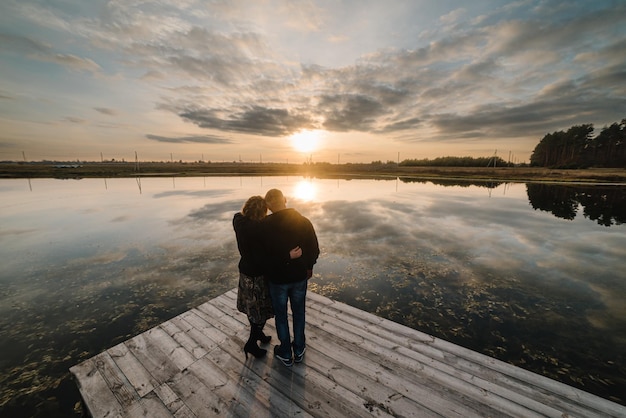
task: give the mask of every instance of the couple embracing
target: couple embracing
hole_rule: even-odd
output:
[[[295,210],[286,206],[286,199],[279,189],[271,189],[266,194],[265,198],[254,196],[248,199],[240,212],[234,215],[233,223],[240,255],[239,268],[240,276],[238,288],[237,305],[238,310],[246,314],[250,323],[250,336],[243,348],[247,358],[248,352],[257,358],[265,356],[267,351],[257,346],[257,341],[268,344],[272,336],[267,336],[262,332],[265,322],[274,316],[277,334],[280,344],[274,347],[274,356],[289,368],[295,362],[302,362],[306,348],[305,339],[305,303],[308,279],[312,277],[312,269],[319,255],[319,247],[315,231],[310,221]],[[288,321],[288,303],[291,307],[293,323],[293,341],[292,343]],[[268,208],[272,213],[266,217]]]

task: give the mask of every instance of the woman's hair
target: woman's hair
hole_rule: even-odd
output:
[[[251,196],[245,203],[241,211],[243,215],[253,220],[261,220],[266,216],[267,212],[267,205],[263,197],[259,196]]]

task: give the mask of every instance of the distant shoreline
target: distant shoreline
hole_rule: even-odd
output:
[[[571,182],[578,183],[626,183],[626,168],[598,168],[565,170],[534,167],[439,167],[430,166],[408,167],[393,164],[332,164],[324,163],[314,164],[260,163],[222,163],[142,162],[136,163],[124,162],[0,162],[0,178],[55,178],[59,179],[82,178],[149,177],[195,177],[206,176],[293,175],[322,178],[333,177],[414,177],[483,180]]]

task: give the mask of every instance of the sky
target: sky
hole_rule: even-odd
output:
[[[350,163],[461,156],[489,157],[495,154],[513,162],[526,162],[543,135],[589,122],[598,134],[603,127],[626,118],[626,1],[620,0],[472,0],[257,0],[1,0],[0,11],[0,160],[161,161],[327,162]]]

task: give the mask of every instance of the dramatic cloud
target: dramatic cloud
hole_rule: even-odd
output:
[[[96,107],[93,109],[100,113],[110,116],[112,116],[117,115],[117,111],[116,111],[113,109],[98,107]]]
[[[53,48],[43,43],[24,36],[15,36],[4,34],[0,34],[0,49],[4,49],[16,53],[27,53],[33,58],[42,61],[47,61],[52,62],[76,71],[81,71],[98,72],[102,68],[95,62],[88,58],[82,58],[78,56],[70,54],[55,53]]]
[[[268,136],[283,136],[288,135],[300,129],[305,128],[313,127],[311,120],[304,115],[294,114],[285,109],[274,109],[255,106],[246,108],[238,109],[234,109],[232,114],[222,116],[220,115],[227,112],[211,110],[194,110],[181,113],[180,116],[194,123],[203,128],[210,128],[222,131],[254,134]]]
[[[70,116],[69,116],[64,119],[67,121],[76,124],[83,124],[87,122],[83,119]]]
[[[151,140],[168,143],[177,143],[181,144],[186,143],[214,144],[227,144],[233,142],[228,139],[219,137],[207,136],[176,137],[166,137],[155,135],[149,134],[145,137]]]
[[[326,146],[347,153],[374,156],[391,147],[406,152],[428,152],[426,146],[454,155],[460,146],[469,153],[483,152],[498,143],[528,154],[545,133],[583,123],[610,124],[626,116],[626,3],[584,1],[559,3],[534,1],[508,3],[492,2],[465,4],[460,8],[398,0],[384,6],[371,0],[359,5],[271,1],[257,5],[242,2],[208,3],[197,0],[148,2],[108,2],[99,8],[88,2],[72,8],[65,4],[43,4],[30,0],[7,0],[2,7],[6,22],[0,30],[0,51],[10,83],[3,87],[6,97],[25,97],[12,107],[13,121],[32,119],[33,123],[60,119],[55,110],[88,120],[90,115],[77,113],[81,103],[106,115],[126,116],[127,136],[120,136],[119,145],[128,148],[123,138],[137,138],[133,131],[152,131],[157,138],[220,138],[222,134],[233,135],[233,148],[219,152],[234,153],[257,146],[254,152],[285,152],[276,141],[304,129],[321,129],[329,133]],[[213,141],[146,139],[178,143],[193,154],[191,146]],[[23,115],[42,101],[56,101],[54,108]],[[26,78],[36,85],[41,97],[35,97]],[[33,126],[33,140],[39,135]],[[46,132],[46,145],[52,135]]]

